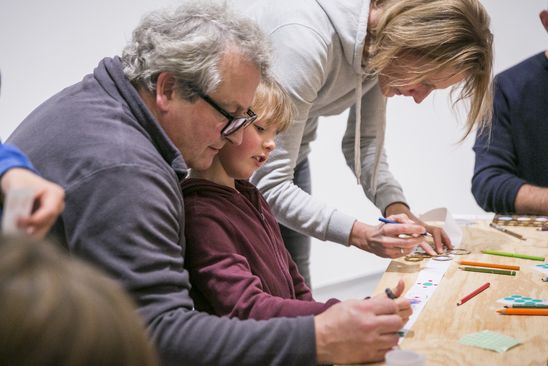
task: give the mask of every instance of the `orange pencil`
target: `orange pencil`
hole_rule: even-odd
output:
[[[500,313],[507,315],[548,315],[548,309],[538,308],[539,309],[529,308],[507,308],[503,309],[500,309],[496,311]]]
[[[457,262],[463,265],[466,265],[475,266],[493,268],[507,269],[512,270],[520,270],[520,266],[511,265],[497,264],[478,262],[469,261],[463,260],[461,260]]]

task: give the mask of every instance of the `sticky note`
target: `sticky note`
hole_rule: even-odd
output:
[[[459,342],[462,344],[467,345],[478,347],[499,352],[504,352],[521,343],[521,342],[516,339],[496,332],[486,330],[480,332],[468,334],[461,338]]]

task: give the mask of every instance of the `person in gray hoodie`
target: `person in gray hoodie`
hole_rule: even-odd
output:
[[[385,216],[403,214],[433,235],[436,252],[452,247],[449,238],[443,230],[423,223],[410,211],[401,187],[389,170],[383,146],[384,140],[387,97],[398,95],[410,96],[419,104],[435,89],[443,89],[458,84],[462,86],[458,99],[468,99],[470,103],[465,137],[474,129],[488,123],[491,96],[492,40],[488,15],[478,0],[277,0],[232,0],[240,11],[256,20],[271,39],[274,50],[273,72],[290,94],[296,107],[296,113],[290,127],[278,137],[277,148],[269,160],[252,178],[267,200],[281,225],[286,245],[310,286],[309,261],[311,237],[357,247],[383,257],[395,258],[408,254],[418,244],[430,254],[435,254],[433,249],[421,238],[401,239],[393,224],[370,226],[324,203],[310,194],[310,174],[308,164],[309,145],[315,139],[319,117],[338,114],[351,107],[341,147],[348,165],[354,172],[366,195]],[[396,216],[398,222],[408,222],[404,216]]]

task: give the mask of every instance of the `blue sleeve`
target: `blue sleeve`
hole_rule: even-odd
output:
[[[472,181],[472,192],[478,204],[486,211],[503,212],[515,212],[514,203],[518,190],[526,182],[518,176],[518,160],[514,146],[510,108],[510,99],[504,88],[504,80],[495,79],[495,84],[492,129],[478,134],[473,148],[475,153],[475,166]]]
[[[6,144],[0,144],[0,177],[7,171],[12,168],[18,167],[27,169],[34,170],[32,165],[25,155],[17,148],[15,146]]]

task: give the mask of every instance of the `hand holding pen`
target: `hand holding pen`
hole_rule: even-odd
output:
[[[427,224],[429,223],[424,222],[411,211],[407,205],[397,202],[389,205],[384,209],[385,217],[390,219],[397,214],[405,214],[409,220],[411,220],[415,223],[424,227],[431,236],[434,244],[434,250],[439,254],[441,254],[448,250],[454,249],[450,238],[445,230],[441,227]],[[435,254],[429,245],[425,242],[421,246],[428,254],[433,255]]]
[[[425,228],[408,219],[406,215],[402,214],[389,216],[389,219],[402,223],[399,225],[369,225],[357,220],[353,224],[349,238],[349,244],[384,258],[398,258],[410,254],[419,244],[427,245],[421,234],[425,232]]]
[[[403,293],[405,286],[404,281],[400,279],[397,284],[395,288],[391,289],[386,287],[384,295],[389,298],[395,301],[398,307],[398,314],[404,322],[407,322],[412,313],[411,303],[408,299],[401,297]]]
[[[398,258],[409,254],[419,245],[427,243],[423,240],[423,235],[426,231],[424,227],[415,223],[404,214],[396,214],[398,215],[393,215],[388,218],[380,218],[379,220],[384,222],[387,225],[382,224],[377,227],[377,235],[382,241],[381,243],[380,239],[378,244],[383,246],[383,249],[388,255],[378,255],[391,258]]]
[[[398,218],[399,215],[394,215],[389,218],[385,218],[381,217],[377,219],[386,224],[409,224],[417,226],[423,228],[419,235],[418,233],[411,234],[405,233],[408,235],[415,237],[424,236],[428,236],[432,237],[432,235],[424,229],[424,227],[410,220],[405,217],[406,221],[397,221],[392,218]],[[437,254],[432,248],[429,244],[424,241],[418,244],[424,249],[427,254],[431,255],[435,255]]]

